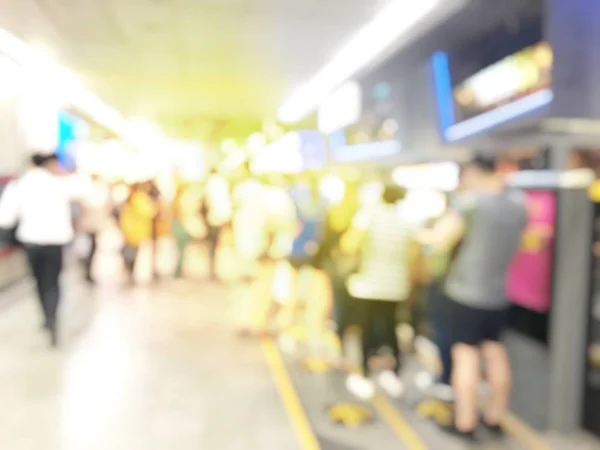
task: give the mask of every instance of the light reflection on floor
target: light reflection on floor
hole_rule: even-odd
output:
[[[163,450],[230,449],[295,450],[293,436],[258,346],[235,338],[229,310],[232,291],[226,287],[204,282],[207,265],[202,246],[189,252],[189,273],[199,280],[176,283],[167,277],[156,284],[148,284],[150,269],[147,253],[142,255],[138,269],[139,287],[126,289],[121,282],[118,240],[109,234],[103,238],[96,273],[100,285],[93,289],[82,284],[77,270],[71,269],[64,277],[65,294],[61,312],[62,347],[56,352],[49,351],[45,337],[39,328],[40,316],[31,286],[26,284],[9,294],[23,297],[0,315],[0,450]],[[172,254],[164,251],[160,262],[166,274],[173,261]],[[232,267],[231,252],[226,249],[221,254],[221,266]]]

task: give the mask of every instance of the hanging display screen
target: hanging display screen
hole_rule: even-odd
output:
[[[468,78],[457,86],[452,91],[456,122],[461,122],[520,99],[550,87],[552,63],[552,51],[549,45],[543,41],[533,46],[524,49],[499,61]]]
[[[553,55],[551,48],[544,40],[541,8],[529,17],[523,18],[517,31],[504,24],[485,32],[458,46],[438,51],[432,56],[432,65],[441,133],[446,141],[455,141],[469,137],[535,111],[547,105],[552,101],[551,78]]]

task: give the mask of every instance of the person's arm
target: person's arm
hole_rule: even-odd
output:
[[[436,223],[431,230],[425,230],[420,233],[418,238],[420,242],[428,246],[431,252],[440,253],[450,252],[460,243],[464,236],[466,229],[467,218],[474,207],[473,198],[466,198],[456,202]]]
[[[18,187],[14,181],[7,185],[0,197],[0,228],[13,228],[18,223],[18,198],[17,191]]]

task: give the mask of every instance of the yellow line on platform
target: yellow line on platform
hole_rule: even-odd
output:
[[[298,396],[279,350],[272,338],[266,338],[261,341],[261,345],[271,371],[272,376],[278,390],[280,397],[299,442],[301,450],[320,450],[320,445],[311,426],[305,411]]]
[[[509,413],[502,423],[505,432],[525,446],[529,450],[550,450],[552,449],[536,431],[516,416]]]
[[[427,450],[428,448],[425,443],[396,408],[383,396],[378,393],[372,402],[378,413],[387,423],[391,429],[402,442],[407,450]]]

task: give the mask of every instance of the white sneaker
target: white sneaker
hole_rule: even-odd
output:
[[[427,391],[429,389],[433,386],[435,382],[435,378],[431,372],[425,371],[421,371],[416,375],[414,380],[415,384],[419,390],[423,391]]]
[[[399,398],[403,394],[404,390],[404,386],[402,382],[399,378],[393,371],[388,370],[380,373],[377,378],[379,386],[392,398]]]
[[[435,383],[428,389],[427,393],[436,399],[446,402],[452,402],[454,399],[453,388],[449,385],[440,383]]]
[[[350,374],[346,379],[346,387],[351,393],[357,397],[362,400],[369,400],[373,398],[375,394],[375,384],[369,379],[361,375],[357,374]]]

